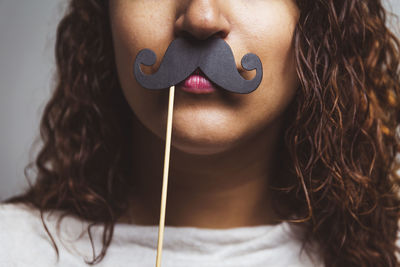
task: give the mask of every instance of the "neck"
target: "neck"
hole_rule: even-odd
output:
[[[228,228],[272,224],[279,223],[270,204],[270,194],[268,186],[268,180],[273,178],[273,156],[276,152],[279,134],[279,126],[274,126],[224,152],[213,155],[197,155],[189,154],[172,147],[169,173],[166,215],[166,225],[177,226],[187,226],[205,228]],[[135,126],[134,151],[134,167],[135,187],[129,212],[121,221],[145,225],[157,225],[159,220],[161,198],[162,178],[165,143],[141,125]]]

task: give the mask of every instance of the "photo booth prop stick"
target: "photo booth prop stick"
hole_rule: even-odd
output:
[[[245,94],[251,93],[258,88],[263,76],[262,63],[258,56],[251,53],[247,54],[242,58],[241,63],[242,67],[247,71],[256,70],[256,74],[254,78],[250,80],[244,79],[239,73],[237,69],[233,53],[229,45],[222,38],[210,38],[204,41],[179,38],[172,41],[167,50],[156,73],[149,75],[144,74],[141,69],[141,64],[148,66],[153,66],[156,62],[156,55],[151,49],[144,49],[139,52],[134,63],[134,74],[137,81],[142,87],[153,90],[164,89],[170,88],[169,97],[167,125],[164,164],[162,192],[160,214],[156,267],[160,267],[164,232],[169,167],[172,125],[175,86],[183,81],[199,68],[209,80],[221,88],[234,93]]]

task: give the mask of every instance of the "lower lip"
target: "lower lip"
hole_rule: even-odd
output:
[[[194,75],[189,76],[181,85],[180,87],[183,91],[195,94],[208,94],[212,93],[216,91],[216,89],[209,80],[205,77],[197,74],[192,74]]]

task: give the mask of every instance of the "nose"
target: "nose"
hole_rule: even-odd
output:
[[[220,0],[183,0],[179,10],[178,17],[175,23],[175,35],[181,37],[190,36],[200,40],[204,40],[212,36],[217,36],[222,38],[226,38],[230,31],[230,24],[226,16],[223,11],[227,6],[226,0],[218,1]]]

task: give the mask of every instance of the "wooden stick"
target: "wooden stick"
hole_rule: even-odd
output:
[[[164,162],[163,181],[161,202],[159,226],[158,239],[157,255],[156,260],[156,267],[160,267],[161,265],[162,248],[163,242],[164,231],[165,219],[165,215],[167,195],[168,177],[169,168],[170,150],[171,141],[172,125],[173,111],[174,99],[175,85],[170,87],[169,95],[168,114],[167,125],[166,138],[165,151]]]

